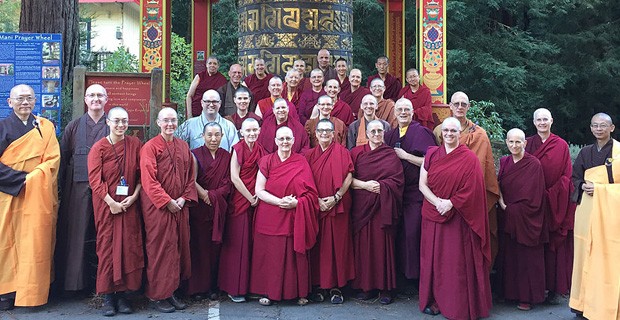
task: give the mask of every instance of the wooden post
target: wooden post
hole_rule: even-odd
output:
[[[75,67],[73,73],[73,90],[72,109],[72,113],[71,120],[81,117],[84,113],[84,97],[86,88],[85,85],[85,81],[86,67],[80,65]]]
[[[148,133],[149,137],[148,138],[154,137],[160,132],[159,128],[156,123],[158,114],[162,107],[163,101],[163,70],[159,68],[151,69],[151,91],[149,104],[150,106],[150,124]]]
[[[211,53],[211,15],[212,3],[217,1],[207,0],[192,0],[192,56],[193,54],[192,62],[194,75],[205,70],[206,68],[206,59]]]

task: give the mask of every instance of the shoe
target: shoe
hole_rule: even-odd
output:
[[[304,306],[308,304],[309,302],[310,301],[306,298],[304,297],[300,298],[299,298],[297,302],[297,305],[302,306]]]
[[[114,295],[112,294],[104,294],[103,297],[104,299],[102,307],[102,314],[105,316],[112,316],[116,315],[115,305],[114,300]]]
[[[344,300],[341,290],[337,288],[334,288],[330,290],[330,297],[331,295],[330,302],[333,304],[341,304],[345,301]]]
[[[318,303],[323,302],[325,299],[325,297],[322,289],[317,289],[316,291],[311,294],[310,299],[312,301]]]
[[[271,306],[273,303],[270,299],[266,297],[263,297],[259,299],[259,304],[263,306]]]
[[[127,299],[124,293],[121,293],[117,295],[117,308],[119,313],[126,314],[132,314],[133,312],[131,305]]]
[[[229,294],[228,293],[228,297],[232,300],[231,301],[235,303],[239,303],[246,302],[246,300],[244,296],[233,296]]]
[[[184,303],[180,301],[173,295],[171,297],[166,300],[177,310],[182,310],[187,308],[187,304]]]
[[[379,301],[380,301],[381,304],[386,305],[391,304],[393,302],[393,298],[389,296],[382,296]]]
[[[524,311],[530,311],[532,308],[531,304],[527,303],[520,303],[517,305],[517,309]]]
[[[563,303],[562,299],[563,297],[562,295],[557,293],[551,292],[550,291],[545,301],[546,304],[553,305],[558,305]]]
[[[423,313],[428,315],[435,316],[440,314],[440,310],[438,309],[437,305],[433,304],[426,307],[423,311]]]
[[[6,311],[14,309],[14,301],[16,301],[12,298],[2,298],[2,300],[0,300],[0,311]]]
[[[153,308],[163,313],[171,313],[175,311],[175,307],[170,304],[166,299],[161,300],[151,301],[151,304]]]
[[[369,290],[368,292],[362,291],[363,292],[359,292],[356,296],[356,299],[361,300],[369,300],[373,298],[373,296],[371,292]]]

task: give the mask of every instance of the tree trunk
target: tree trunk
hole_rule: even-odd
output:
[[[19,28],[20,32],[46,33],[61,33],[63,37],[62,70],[62,81],[63,85],[70,84],[73,69],[78,60],[79,54],[79,25],[78,0],[21,0],[21,11]]]

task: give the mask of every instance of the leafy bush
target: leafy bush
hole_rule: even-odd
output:
[[[121,45],[105,62],[104,71],[109,72],[138,72],[138,61],[137,57],[129,52],[128,49]]]
[[[488,101],[477,101],[471,100],[470,102],[471,106],[467,112],[467,118],[475,123],[485,129],[492,143],[499,143],[503,144],[505,139],[505,131],[502,127],[503,120],[495,110],[495,103]]]
[[[192,65],[191,66],[192,56],[192,48],[190,44],[186,43],[185,39],[172,32],[171,37],[172,41],[171,52],[170,88],[170,101],[178,104],[177,108],[179,120],[179,122],[184,121],[185,115],[185,100],[187,91],[193,78]]]
[[[569,151],[571,159],[571,162],[575,163],[574,162],[579,153],[579,151],[586,145],[570,144],[569,145]]]

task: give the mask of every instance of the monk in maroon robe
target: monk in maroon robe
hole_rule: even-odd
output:
[[[339,86],[341,91],[350,89],[350,84],[349,79],[347,74],[348,70],[347,60],[341,57],[336,60],[335,65],[337,76],[335,79],[338,80]]]
[[[283,99],[279,99],[274,102],[272,115],[264,119],[258,141],[265,149],[269,153],[273,153],[278,149],[274,139],[278,129],[285,126],[290,128],[296,137],[293,147],[293,152],[299,153],[309,148],[309,141],[308,136],[303,126],[295,119],[289,117],[289,111],[288,102]]]
[[[291,68],[286,74],[281,96],[292,103],[293,105],[297,106],[301,95],[303,91],[303,89],[299,84],[300,77],[300,73],[295,69]]]
[[[443,145],[438,147],[430,147],[427,151],[420,173],[420,190],[425,197],[422,208],[422,228],[420,266],[419,307],[422,312],[432,315],[442,313],[447,319],[476,319],[488,316],[492,305],[489,277],[491,258],[489,226],[486,209],[486,197],[483,173],[477,156],[463,144],[459,144],[460,121],[451,117],[443,121],[442,128]]]
[[[216,90],[227,84],[228,80],[218,71],[219,67],[219,61],[214,55],[207,58],[206,69],[195,76],[191,84],[186,97],[186,112],[187,119],[200,115],[202,111],[201,99],[205,91],[212,89]]]
[[[310,167],[304,156],[292,151],[294,139],[293,133],[288,127],[282,127],[276,132],[277,152],[265,156],[259,160],[259,171],[256,184],[256,194],[260,200],[256,210],[254,234],[254,243],[261,244],[253,246],[250,286],[250,291],[265,296],[258,301],[262,305],[270,305],[273,300],[293,299],[298,298],[298,305],[305,305],[308,301],[306,297],[310,291],[311,284],[308,252],[315,244],[318,231],[317,215],[319,210],[318,195]]]
[[[326,119],[322,119],[316,127],[316,134],[319,145],[305,153],[313,173],[319,196],[319,233],[317,239],[317,243],[311,251],[312,281],[313,285],[325,290],[329,290],[330,302],[338,305],[344,301],[342,293],[339,289],[355,278],[352,237],[350,221],[351,197],[348,190],[352,180],[353,165],[348,149],[334,141],[334,124]],[[317,292],[318,301],[322,301],[325,292]]]
[[[363,97],[366,95],[371,93],[369,89],[361,86],[362,76],[362,72],[358,69],[352,69],[349,74],[350,88],[347,90],[342,90],[338,98],[347,103],[350,107],[354,115],[357,115],[359,111]]]
[[[380,303],[389,305],[392,301],[391,290],[396,289],[396,265],[394,245],[397,224],[402,206],[403,189],[405,181],[400,161],[392,148],[384,144],[384,126],[379,120],[373,120],[367,124],[366,131],[368,140],[368,144],[356,147],[351,150],[351,154],[355,170],[352,188],[353,205],[351,210],[352,216],[353,236],[356,277],[351,284],[353,288],[362,290],[358,296],[359,299],[366,300],[372,298],[374,290],[380,290]]]
[[[270,96],[268,89],[269,80],[273,77],[273,74],[268,74],[266,68],[265,63],[263,59],[258,58],[254,60],[254,73],[248,76],[244,80],[245,85],[252,92],[252,96],[255,101],[259,101]]]
[[[256,115],[257,115],[263,119],[267,119],[271,115],[273,114],[273,105],[276,100],[282,98],[282,90],[283,84],[281,79],[277,76],[270,79],[268,88],[270,95],[270,97],[259,100],[255,111]],[[295,105],[287,100],[287,103],[289,107],[289,117],[299,120]]]
[[[88,156],[88,173],[92,195],[97,242],[96,246],[98,259],[96,286],[97,293],[104,296],[103,314],[107,316],[115,315],[117,308],[120,313],[132,313],[132,309],[124,295],[125,291],[135,291],[141,288],[144,262],[141,213],[136,203],[141,189],[140,178],[140,155],[141,141],[133,136],[124,136],[128,126],[128,114],[123,108],[117,107],[110,110],[106,121],[110,129],[110,134],[93,145]]]
[[[500,159],[499,181],[501,196],[498,202],[501,209],[499,221],[503,220],[500,247],[504,285],[504,299],[519,301],[517,308],[526,311],[530,310],[533,304],[542,303],[545,299],[545,270],[544,247],[543,241],[547,239],[547,231],[544,225],[544,213],[541,209],[544,195],[544,177],[541,165],[537,158],[525,152],[525,134],[519,129],[511,129],[507,134],[506,143],[511,154]]]
[[[433,130],[435,126],[432,108],[432,99],[430,91],[426,86],[420,83],[420,79],[418,71],[413,68],[407,71],[406,76],[408,85],[402,88],[398,94],[398,98],[406,98],[412,102],[414,109],[414,119],[429,129]]]
[[[300,91],[302,92],[312,88],[312,84],[309,78],[305,77],[306,73],[306,63],[303,59],[299,59],[294,61],[293,68],[299,72],[299,79],[300,77],[299,83]]]
[[[540,160],[545,178],[545,195],[543,208],[549,233],[549,242],[545,244],[545,262],[547,289],[549,291],[548,300],[553,303],[560,303],[558,295],[566,295],[570,292],[573,258],[573,236],[575,208],[575,203],[570,201],[571,195],[574,191],[574,186],[571,181],[572,171],[572,165],[568,145],[564,140],[550,131],[553,119],[549,110],[542,108],[536,110],[534,114],[534,123],[537,130],[537,134],[527,138],[526,152],[530,153]]]
[[[228,198],[231,190],[230,173],[230,155],[225,149],[219,148],[222,137],[222,128],[215,121],[205,124],[203,135],[205,142],[204,146],[191,150],[194,158],[195,185],[199,199],[198,205],[189,209],[191,266],[192,274],[187,283],[187,295],[194,295],[194,300],[200,300],[206,296],[202,294],[208,294],[209,298],[215,301],[218,297],[217,286],[220,247],[228,205]]]
[[[194,180],[194,170],[192,156],[187,143],[173,136],[178,124],[176,110],[164,107],[159,113],[157,121],[161,133],[147,142],[143,147],[140,154],[140,165],[142,188],[140,198],[146,235],[147,275],[145,294],[151,301],[154,308],[161,312],[172,312],[183,309],[187,306],[177,300],[173,294],[183,280],[188,279],[191,273],[189,212],[188,204],[198,201]]]
[[[345,102],[339,99],[338,96],[341,90],[337,79],[332,79],[327,81],[324,87],[324,90],[327,96],[331,98],[333,102],[333,110],[331,111],[331,115],[339,119],[348,127],[355,119],[352,111],[349,105]]]
[[[235,187],[233,191],[226,220],[225,228],[222,238],[218,284],[221,290],[226,291],[233,302],[244,302],[249,289],[250,259],[252,247],[252,223],[254,216],[254,210],[259,201],[255,193],[255,186],[258,169],[258,160],[267,154],[263,147],[256,142],[260,131],[260,127],[258,121],[245,120],[240,131],[243,140],[233,146],[230,165],[231,181]]]
[[[367,87],[370,88],[372,80],[378,78],[384,81],[385,85],[385,91],[384,95],[385,99],[390,99],[395,101],[399,98],[398,94],[401,89],[402,85],[401,81],[399,78],[392,75],[388,73],[389,65],[389,59],[385,56],[381,56],[377,58],[375,66],[377,70],[377,74],[369,76],[367,80]]]
[[[251,96],[249,90],[242,86],[235,91],[233,100],[234,100],[236,111],[234,114],[224,117],[228,120],[232,122],[237,130],[240,130],[242,123],[245,119],[251,118],[260,122],[263,120],[253,112],[249,111],[249,107],[251,102]]]
[[[401,162],[405,178],[405,183],[403,197],[403,216],[398,232],[396,246],[399,271],[403,273],[407,279],[419,279],[421,224],[421,212],[423,196],[419,189],[419,177],[420,167],[429,146],[436,146],[434,135],[429,129],[412,120],[413,108],[410,102],[405,99],[399,99],[396,103],[395,113],[398,123],[397,127],[387,132],[385,136],[385,143],[394,149]]]
[[[311,90],[305,89],[300,97],[297,107],[299,115],[299,121],[303,124],[310,118],[313,111],[313,109],[316,104],[319,97],[326,94],[323,88],[323,72],[319,69],[315,69],[311,72],[310,81],[312,85]]]

